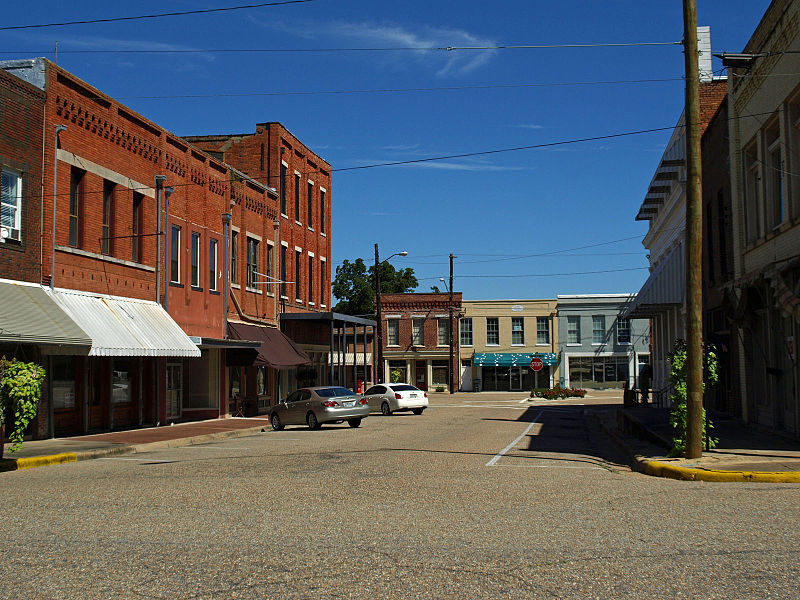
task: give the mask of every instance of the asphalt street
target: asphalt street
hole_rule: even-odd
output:
[[[206,444],[0,474],[0,510],[3,540],[0,546],[0,598],[401,598],[797,598],[800,594],[800,550],[797,539],[800,486],[789,484],[718,484],[653,478],[633,473],[584,411],[603,410],[603,405],[583,406],[581,402],[529,404],[514,398],[470,401],[438,396],[423,415],[370,416],[355,430],[342,423],[314,431],[298,427]]]

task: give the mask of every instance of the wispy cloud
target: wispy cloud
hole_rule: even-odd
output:
[[[532,168],[528,166],[498,165],[476,159],[471,159],[467,158],[462,160],[441,160],[421,162],[415,162],[393,166],[409,168],[417,168],[439,170],[481,172],[510,171],[520,171]],[[361,165],[374,165],[394,162],[392,160],[380,159],[365,159],[357,162]]]
[[[543,125],[533,124],[519,124],[514,126],[514,127],[519,128],[535,130],[538,130],[543,129]]]
[[[410,56],[417,64],[424,64],[436,69],[435,73],[440,76],[451,76],[469,73],[487,64],[495,54],[496,50],[442,50],[448,47],[487,47],[496,45],[495,41],[458,29],[424,26],[415,32],[398,24],[366,22],[329,21],[322,23],[273,21],[258,21],[261,25],[306,39],[318,41],[323,38],[340,43],[355,43],[376,48],[436,48],[432,50],[417,50],[406,52],[391,53],[392,61],[398,64]]]

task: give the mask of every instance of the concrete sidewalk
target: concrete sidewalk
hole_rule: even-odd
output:
[[[106,456],[141,452],[183,445],[199,444],[214,440],[252,435],[271,427],[267,418],[228,418],[178,424],[169,426],[130,430],[66,438],[58,438],[25,442],[18,452],[9,453],[7,443],[4,457],[0,462],[0,472],[99,458]]]
[[[646,474],[685,480],[710,481],[800,483],[800,441],[761,430],[725,415],[710,415],[713,426],[710,436],[720,439],[717,448],[704,452],[700,459],[667,458],[671,445],[672,432],[669,422],[669,410],[651,405],[631,407],[616,410],[616,423],[612,418],[597,415],[606,431],[615,438],[631,457],[634,468]]]

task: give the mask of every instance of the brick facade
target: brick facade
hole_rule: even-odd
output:
[[[184,139],[276,190],[280,218],[276,237],[279,241],[270,277],[287,281],[281,309],[287,312],[300,312],[310,310],[324,310],[330,307],[331,257],[331,170],[329,164],[303,144],[279,122],[256,124],[256,130],[253,134],[189,136]],[[285,249],[286,262],[285,271],[281,270],[282,245]]]

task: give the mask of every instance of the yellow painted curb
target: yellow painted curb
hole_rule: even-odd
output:
[[[53,455],[15,459],[16,465],[16,470],[20,470],[25,469],[52,465],[73,462],[77,462],[77,453],[63,453]]]
[[[644,472],[650,475],[690,481],[723,482],[757,482],[780,483],[800,483],[800,472],[795,471],[789,472],[762,472],[740,471],[711,470],[682,467],[657,461],[643,461]]]

